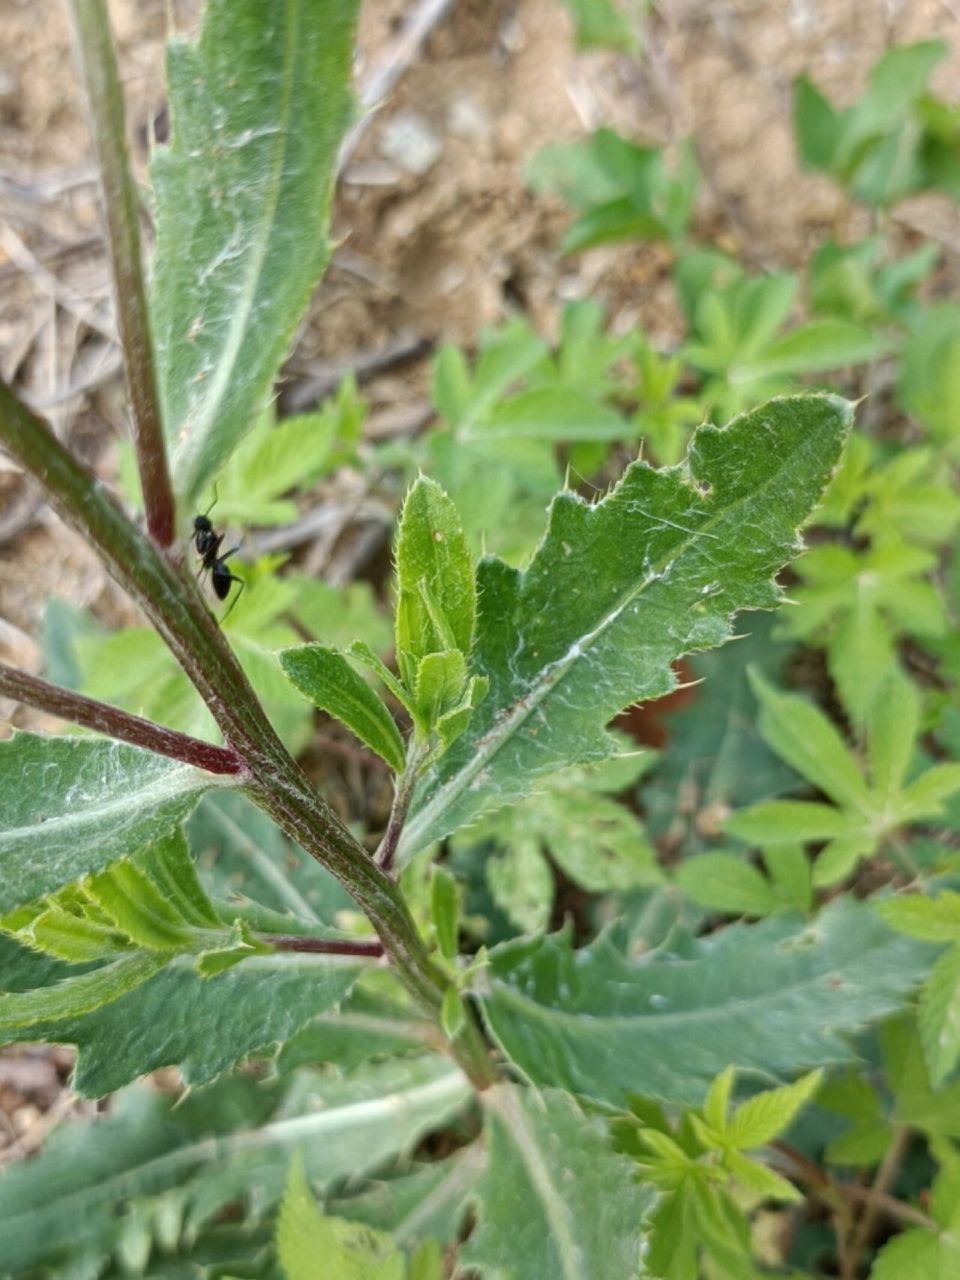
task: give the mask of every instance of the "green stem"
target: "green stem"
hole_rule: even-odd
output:
[[[138,195],[128,165],[123,98],[105,0],[71,0],[81,70],[87,93],[91,129],[100,170],[113,275],[116,312],[125,361],[134,428],[133,434],[149,534],[160,547],[170,547],[175,535],[175,505],[168,467],[151,341],[146,289],[140,248]]]
[[[245,789],[284,832],[333,873],[371,921],[401,980],[424,1010],[436,1021],[447,979],[431,960],[399,889],[330,810],[278,738],[236,658],[192,578],[137,529],[95,477],[67,452],[50,430],[0,380],[0,442],[41,484],[59,515],[98,550],[112,576],[142,608],[212,712],[228,746],[242,758],[250,775]],[[453,1045],[458,1061],[480,1088],[490,1082],[490,1065],[476,1027],[475,1035]]]

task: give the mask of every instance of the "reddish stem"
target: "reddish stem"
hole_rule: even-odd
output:
[[[385,953],[382,944],[375,939],[367,940],[323,939],[294,935],[269,935],[259,935],[276,950],[284,951],[363,957],[381,958]]]
[[[124,104],[105,0],[71,0],[80,55],[79,60],[87,91],[91,130],[98,157],[114,283],[117,321],[123,348],[133,421],[133,434],[149,535],[164,549],[172,544],[175,532],[175,505],[167,462],[152,344],[139,231],[139,201],[128,161]]]
[[[136,746],[186,763],[215,774],[239,775],[247,771],[241,755],[230,748],[215,745],[163,727],[145,719],[47,682],[37,677],[0,663],[0,693],[63,719]]]

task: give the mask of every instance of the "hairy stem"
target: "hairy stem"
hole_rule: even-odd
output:
[[[175,532],[175,505],[168,467],[152,350],[146,292],[140,246],[138,198],[128,163],[123,99],[105,0],[71,0],[81,69],[87,93],[91,129],[100,169],[113,275],[116,311],[123,350],[134,426],[134,438],[148,531],[161,548],[171,546]]]
[[[413,794],[425,752],[420,748],[414,747],[408,757],[406,768],[397,782],[393,802],[386,829],[375,855],[375,862],[386,872],[391,872],[394,859]]]
[[[221,747],[163,727],[145,719],[55,685],[0,663],[0,693],[63,719],[136,746],[183,762],[215,774],[236,775],[245,773],[244,760],[230,747]]]
[[[384,948],[377,940],[321,939],[296,935],[259,934],[260,939],[279,951],[377,958],[384,956]]]
[[[399,889],[352,836],[318,794],[276,734],[227,641],[188,572],[159,549],[127,519],[116,502],[91,473],[67,452],[44,422],[34,415],[0,380],[0,442],[41,483],[57,513],[99,551],[109,572],[142,608],[210,709],[229,747],[243,759],[248,773],[247,792],[283,831],[334,874],[371,921],[397,973],[421,1007],[436,1020],[448,980],[432,962]],[[490,1082],[489,1060],[475,1026],[472,1037],[458,1039],[453,1048],[462,1067],[481,1088]]]

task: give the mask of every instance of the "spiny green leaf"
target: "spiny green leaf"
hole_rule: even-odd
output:
[[[486,677],[471,676],[460,701],[448,711],[441,715],[437,721],[435,727],[440,752],[445,751],[466,729],[474,712],[488,692],[489,682]]]
[[[554,878],[549,865],[540,848],[540,842],[535,833],[516,833],[501,851],[488,859],[485,868],[486,880],[494,901],[522,931],[530,933],[542,932],[549,922],[554,894]]]
[[[476,613],[476,592],[473,564],[456,508],[440,485],[421,475],[408,493],[403,506],[395,550],[398,597],[396,619],[396,648],[401,671],[408,689],[414,690],[419,660],[429,654],[449,649],[452,644],[467,656],[472,646]]]
[[[490,678],[490,691],[462,737],[426,776],[401,841],[404,856],[529,790],[537,777],[570,763],[601,759],[612,753],[605,724],[630,701],[658,696],[672,687],[671,662],[684,651],[716,645],[730,636],[730,619],[738,608],[769,608],[779,601],[772,573],[798,549],[797,529],[810,512],[836,464],[851,418],[850,405],[829,396],[776,400],[721,429],[706,427],[697,432],[684,467],[658,471],[634,462],[611,495],[592,507],[566,491],[553,501],[547,533],[528,569],[522,574],[494,558],[483,561],[479,570],[480,615],[472,669]]]
[[[652,1201],[649,1188],[639,1188],[632,1178],[629,1160],[611,1151],[603,1123],[582,1113],[569,1097],[553,1090],[537,1095],[505,1083],[483,1093],[489,1139],[487,1166],[476,1188],[478,1223],[459,1256],[462,1264],[508,1280],[583,1280],[587,1276],[630,1276],[636,1271],[643,1239],[642,1220]]]
[[[290,842],[263,812],[238,791],[219,791],[204,798],[186,825],[203,882],[213,896],[239,907],[252,901],[269,910],[285,913],[289,921],[288,933],[314,928],[321,922],[332,927],[340,910],[350,907],[352,901],[334,878],[302,849]]]
[[[687,959],[659,953],[638,964],[622,954],[608,934],[578,952],[564,935],[509,943],[492,951],[481,997],[486,1022],[509,1059],[536,1084],[565,1088],[606,1105],[622,1109],[627,1094],[646,1094],[672,1102],[699,1103],[709,1080],[730,1064],[778,1074],[850,1058],[850,1050],[841,1036],[895,1009],[928,969],[929,950],[889,932],[865,905],[840,898],[807,927],[780,915],[754,925],[734,925],[697,943]]]
[[[228,1209],[249,1204],[255,1216],[269,1210],[280,1200],[292,1153],[302,1151],[306,1174],[316,1193],[345,1184],[407,1154],[426,1132],[442,1127],[469,1103],[470,1085],[450,1061],[434,1055],[416,1060],[395,1061],[360,1069],[344,1080],[305,1073],[279,1084],[235,1076],[182,1097],[152,1088],[133,1087],[117,1096],[108,1114],[59,1128],[36,1159],[18,1163],[0,1175],[0,1238],[3,1242],[3,1266],[15,1274],[77,1257],[87,1248],[101,1259],[114,1248],[122,1227],[117,1204],[182,1188],[188,1197],[187,1232],[193,1233]]]
[[[301,1158],[294,1157],[277,1223],[276,1240],[278,1257],[288,1280],[316,1280],[318,1264],[321,1258],[324,1271],[332,1280],[404,1280],[406,1269],[404,1257],[390,1237],[367,1226],[322,1214],[317,1206],[306,1179]]]
[[[461,1227],[468,1199],[472,1198],[474,1184],[485,1163],[485,1152],[479,1142],[462,1148],[446,1159],[429,1161],[390,1179],[379,1178],[355,1195],[345,1195],[327,1201],[328,1211],[389,1231],[398,1242],[405,1245],[428,1236],[447,1244],[456,1240]]]
[[[366,1061],[399,1054],[421,1052],[433,1042],[435,1031],[431,1023],[418,1017],[397,989],[380,990],[380,983],[389,976],[382,972],[363,975],[339,1007],[317,1015],[282,1046],[276,1061],[277,1072],[286,1073],[304,1065],[332,1064],[345,1074]]]
[[[132,953],[128,966],[149,979],[125,995],[114,991],[108,1004],[98,997],[91,1013],[57,1005],[42,1018],[33,1018],[32,1038],[45,1042],[76,1044],[79,1050],[73,1085],[82,1096],[99,1097],[152,1070],[176,1064],[187,1083],[204,1084],[252,1053],[270,1053],[313,1017],[339,1003],[362,969],[357,964],[288,953],[253,957],[208,980],[196,973],[189,957],[169,963],[169,956]],[[86,981],[98,992],[95,980],[109,982],[103,969],[67,981],[77,984]],[[1,1040],[8,1044],[24,1037],[13,1032],[0,1032]],[[42,991],[27,994],[54,1003],[57,998]]]
[[[135,951],[91,972],[66,978],[49,987],[23,992],[0,994],[0,1037],[8,1043],[41,1036],[51,1020],[70,1020],[92,1012],[134,991],[156,974],[168,962],[169,956],[145,951]]]
[[[350,65],[356,4],[315,4],[294,0],[280,7],[253,0],[211,0],[205,11],[199,42],[171,41],[167,64],[173,131],[171,145],[155,151],[151,164],[157,231],[151,307],[164,425],[172,449],[175,486],[189,507],[253,423],[265,400],[306,303],[327,262],[329,207],[338,146],[348,118]]]
[[[168,834],[187,815],[205,790],[236,783],[136,748],[103,739],[41,736],[21,732],[0,745],[0,913],[43,896]]]
[[[284,671],[293,684],[318,707],[339,719],[363,742],[379,755],[396,773],[402,773],[405,766],[405,755],[403,741],[392,715],[376,693],[340,652],[315,643],[283,650],[277,655]]]

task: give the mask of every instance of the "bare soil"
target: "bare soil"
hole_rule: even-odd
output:
[[[867,229],[828,182],[798,171],[790,131],[790,81],[803,70],[840,102],[858,97],[871,63],[890,45],[938,36],[955,46],[935,85],[945,96],[955,95],[960,59],[957,0],[660,0],[651,19],[645,58],[575,53],[567,14],[559,0],[456,0],[369,125],[340,182],[334,222],[341,244],[313,302],[286,372],[294,380],[333,360],[351,362],[404,336],[472,343],[479,329],[521,310],[549,335],[565,300],[588,295],[604,303],[618,329],[640,323],[658,343],[678,335],[667,251],[649,243],[560,259],[554,249],[567,217],[559,202],[531,196],[523,185],[524,163],[547,142],[574,139],[605,122],[638,141],[660,144],[695,137],[704,174],[698,233],[759,267],[800,267],[826,232],[853,237]],[[127,430],[127,408],[113,332],[109,280],[85,123],[64,0],[0,0],[0,372],[30,395],[62,435],[109,480],[116,466],[113,442]],[[37,637],[45,601],[61,595],[118,625],[136,615],[91,555],[0,456],[0,657],[34,671],[42,666]],[[149,136],[165,127],[162,50],[169,15],[187,33],[197,21],[197,0],[111,0],[137,170],[145,176]],[[0,1054],[0,1160],[29,1151],[74,1105],[58,1101],[70,1055]],[[371,381],[371,432],[382,433],[422,416],[427,362],[421,359]],[[954,211],[936,199],[921,199],[898,211],[898,232],[908,244],[923,233],[945,247],[944,290],[959,282],[960,232]],[[366,0],[361,18],[359,80],[383,57],[414,0]],[[43,718],[0,701],[0,737],[13,724],[43,725]]]

